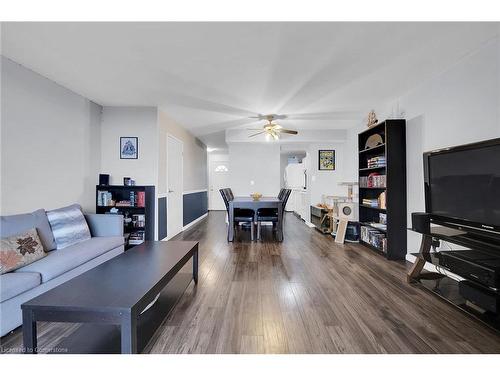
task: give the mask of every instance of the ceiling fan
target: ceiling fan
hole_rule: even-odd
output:
[[[247,129],[250,130],[258,130],[260,131],[248,137],[254,137],[261,134],[266,134],[271,136],[274,140],[278,140],[281,134],[289,134],[296,135],[299,133],[294,130],[285,129],[278,124],[271,122],[278,118],[286,118],[282,116],[270,114],[270,115],[263,116],[259,115],[259,119],[265,119],[269,122],[263,126],[263,130],[261,129]]]

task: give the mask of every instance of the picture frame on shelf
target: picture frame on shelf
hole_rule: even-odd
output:
[[[335,169],[335,150],[319,150],[318,153],[318,168],[319,170],[328,171],[334,171]]]
[[[120,159],[138,159],[138,137],[120,137]]]

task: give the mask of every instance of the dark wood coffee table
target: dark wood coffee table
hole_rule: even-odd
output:
[[[121,353],[137,353],[137,322],[141,313],[166,286],[189,260],[193,258],[193,279],[196,284],[198,280],[198,242],[190,241],[158,241],[154,242],[146,242],[68,281],[21,305],[23,316],[23,340],[26,353],[37,353],[37,336],[36,321],[94,323],[119,325],[121,333]]]

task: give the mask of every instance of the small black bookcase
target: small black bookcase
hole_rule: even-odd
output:
[[[150,241],[154,240],[155,226],[155,186],[132,186],[110,185],[96,185],[96,213],[101,214],[112,214],[111,210],[115,207],[118,211],[117,214],[121,214],[126,218],[139,218],[144,219],[139,221],[124,222],[124,232],[127,239],[126,245],[126,249],[138,244],[139,240],[132,241],[133,238],[142,238],[143,241]],[[103,192],[107,193],[105,198]],[[142,195],[143,199],[138,198]]]
[[[390,119],[379,123],[358,134],[359,164],[359,219],[361,226],[361,244],[384,255],[388,260],[400,260],[405,259],[407,248],[406,168],[406,121],[402,119]],[[367,147],[367,142],[372,135],[378,135],[379,142],[372,143],[371,147]]]

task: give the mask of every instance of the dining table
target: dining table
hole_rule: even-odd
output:
[[[243,197],[239,196],[228,202],[229,208],[228,219],[229,223],[228,234],[228,241],[231,242],[234,240],[234,209],[250,209],[254,211],[254,222],[257,223],[257,210],[263,208],[272,208],[277,209],[278,214],[277,231],[277,237],[278,241],[283,241],[283,216],[284,212],[283,201],[276,197],[262,197],[257,200],[251,197]]]

